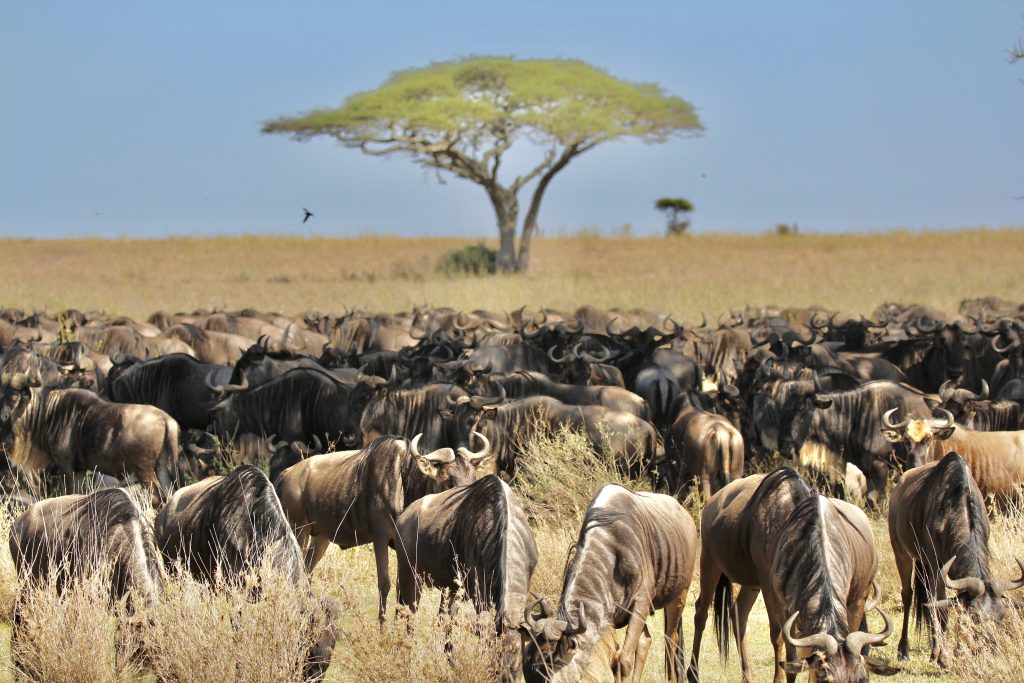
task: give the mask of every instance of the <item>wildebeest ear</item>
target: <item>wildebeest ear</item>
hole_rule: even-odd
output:
[[[833,402],[832,399],[822,397],[817,394],[811,394],[810,399],[815,406],[819,408],[827,408],[831,406]]]
[[[948,427],[939,429],[934,429],[932,433],[933,437],[940,440],[945,440],[951,437],[955,430],[956,427],[955,424]]]
[[[806,670],[807,666],[806,661],[802,660],[800,661],[790,661],[782,662],[778,665],[787,673],[796,675]]]
[[[934,411],[934,409],[941,405],[941,401],[928,397],[924,397],[924,401],[929,408],[929,410]]]
[[[864,657],[865,665],[871,673],[882,676],[891,676],[897,674],[902,670],[898,667],[889,665],[879,660],[869,657]]]
[[[441,418],[446,420],[450,420],[454,419],[454,414],[451,410],[445,409],[438,409],[437,413]]]
[[[881,431],[884,437],[889,441],[893,443],[898,443],[903,439],[899,431],[885,428],[884,427]]]
[[[426,458],[421,457],[417,457],[416,460],[419,470],[426,476],[432,478],[436,478],[438,474],[438,466]]]

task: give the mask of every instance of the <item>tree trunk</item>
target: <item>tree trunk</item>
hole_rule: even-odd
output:
[[[566,148],[558,159],[541,177],[531,199],[530,205],[524,221],[518,256],[517,267],[517,272],[527,272],[529,265],[530,249],[532,238],[537,226],[537,219],[543,195],[554,176],[565,167],[574,156],[578,153],[579,145],[575,144]]]
[[[496,263],[498,272],[514,272],[517,268],[515,240],[518,218],[518,202],[514,194],[503,188],[496,187],[488,192],[495,211],[500,240]]]

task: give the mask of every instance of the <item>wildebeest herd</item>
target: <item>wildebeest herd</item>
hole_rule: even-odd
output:
[[[907,657],[910,611],[930,629],[934,661],[949,662],[943,639],[949,608],[958,604],[976,619],[1002,620],[1023,580],[995,578],[989,564],[987,511],[1016,499],[1024,477],[1024,305],[988,298],[964,301],[956,314],[918,305],[883,304],[867,318],[816,308],[748,308],[690,325],[653,312],[582,307],[575,311],[467,312],[429,306],[398,314],[282,315],[252,310],[153,314],[145,323],[97,312],[0,310],[0,442],[4,453],[1,484],[13,504],[28,505],[11,529],[11,554],[26,583],[56,576],[58,586],[108,565],[111,597],[158,602],[167,567],[177,567],[204,581],[240,581],[267,564],[311,598],[309,576],[332,543],[342,548],[373,544],[382,622],[391,590],[390,548],[398,554],[397,602],[415,610],[424,584],[467,596],[479,610],[494,610],[504,680],[578,680],[608,628],[627,628],[610,661],[616,680],[640,681],[652,640],[646,618],[664,610],[667,678],[696,680],[704,626],[712,607],[721,651],[735,638],[745,680],[753,680],[744,633],[757,595],[763,595],[777,661],[775,681],[806,671],[817,681],[860,681],[899,670],[869,654],[893,633],[893,619],[880,607],[875,542],[863,507],[875,508],[888,493],[890,538],[902,584],[903,620],[898,655]],[[539,554],[516,483],[534,436],[561,429],[580,432],[601,459],[659,494],[607,485],[593,498],[566,566],[557,607],[529,590]],[[338,604],[325,598],[312,601],[324,615],[302,672],[307,681],[324,677],[337,636]],[[692,655],[684,656],[682,615],[699,555],[700,575]],[[687,503],[704,500],[699,536]],[[137,502],[141,497],[159,511],[151,521]],[[86,472],[103,488],[83,493]],[[882,630],[868,628],[875,612]]]

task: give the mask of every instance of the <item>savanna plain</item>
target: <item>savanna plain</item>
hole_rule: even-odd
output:
[[[1024,301],[1024,229],[941,231],[831,236],[698,236],[633,239],[583,235],[535,240],[530,274],[448,278],[435,269],[442,255],[476,240],[367,237],[349,239],[274,237],[144,240],[9,240],[0,242],[0,305],[54,311],[70,307],[101,310],[143,320],[156,311],[251,307],[290,314],[311,310],[337,313],[349,308],[395,312],[420,304],[500,311],[526,306],[571,311],[582,305],[660,310],[692,323],[746,306],[821,306],[865,316],[886,301],[921,303],[954,312],[963,298],[991,295]],[[262,605],[251,607],[237,591],[217,594],[183,579],[170,584],[160,605],[140,617],[161,625],[146,635],[153,659],[140,674],[139,662],[123,655],[125,631],[108,609],[100,587],[85,585],[59,600],[40,594],[30,609],[36,627],[26,630],[38,681],[188,680],[273,681],[272,658],[298,647],[287,639],[295,612],[288,594],[270,589]],[[417,616],[377,627],[374,558],[370,546],[342,551],[333,548],[312,575],[314,593],[336,596],[341,605],[341,633],[328,681],[481,681],[493,676],[495,643],[468,607],[438,618],[438,596],[428,590]],[[532,590],[557,602],[565,559],[590,498],[605,484],[622,478],[590,453],[584,441],[569,434],[550,434],[534,441],[518,488],[538,542],[540,558]],[[950,633],[953,667],[942,672],[929,662],[926,632],[912,639],[912,658],[891,681],[1024,680],[1024,615],[1012,611],[1000,629],[983,629],[954,618]],[[896,622],[897,632],[874,655],[894,664],[901,612],[898,578],[888,538],[884,508],[871,513],[884,606]],[[1024,557],[1024,515],[1009,511],[993,515],[991,548],[996,575],[1016,576],[1015,556]],[[748,642],[757,679],[770,681],[773,661],[762,603],[752,613]],[[723,668],[711,632],[705,638],[700,670],[705,681],[739,681],[736,650]],[[11,559],[5,549],[0,552],[0,618],[9,623],[18,586]],[[654,640],[644,680],[664,680],[661,616],[649,621]],[[699,582],[695,575],[684,618],[687,647],[692,638],[693,607]],[[8,637],[4,638],[2,677],[15,680]],[[452,626],[453,654],[446,654],[442,628]],[[11,511],[0,518],[0,537],[6,540]],[[231,628],[243,612],[250,627]],[[688,505],[699,522],[700,501]],[[877,632],[881,620],[874,614],[869,625]]]

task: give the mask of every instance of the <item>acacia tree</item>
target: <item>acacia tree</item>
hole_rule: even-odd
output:
[[[379,89],[350,95],[340,107],[319,109],[266,122],[262,132],[285,134],[302,141],[324,135],[372,156],[409,155],[416,164],[474,182],[484,189],[495,211],[500,239],[497,266],[504,271],[528,269],[531,239],[536,230],[541,202],[552,179],[576,157],[604,142],[631,137],[647,143],[661,143],[673,137],[699,134],[703,128],[690,102],[668,95],[657,85],[623,81],[581,61],[561,59],[544,60],[497,57],[474,57],[431,64],[426,67],[395,72]],[[533,167],[510,179],[498,178],[504,156],[517,141],[534,147],[541,157]],[[533,190],[516,247],[520,191],[535,180]]]
[[[693,204],[688,200],[682,197],[663,197],[655,201],[655,208],[666,213],[667,219],[667,235],[681,235],[687,230],[690,224],[687,214],[693,211]]]

